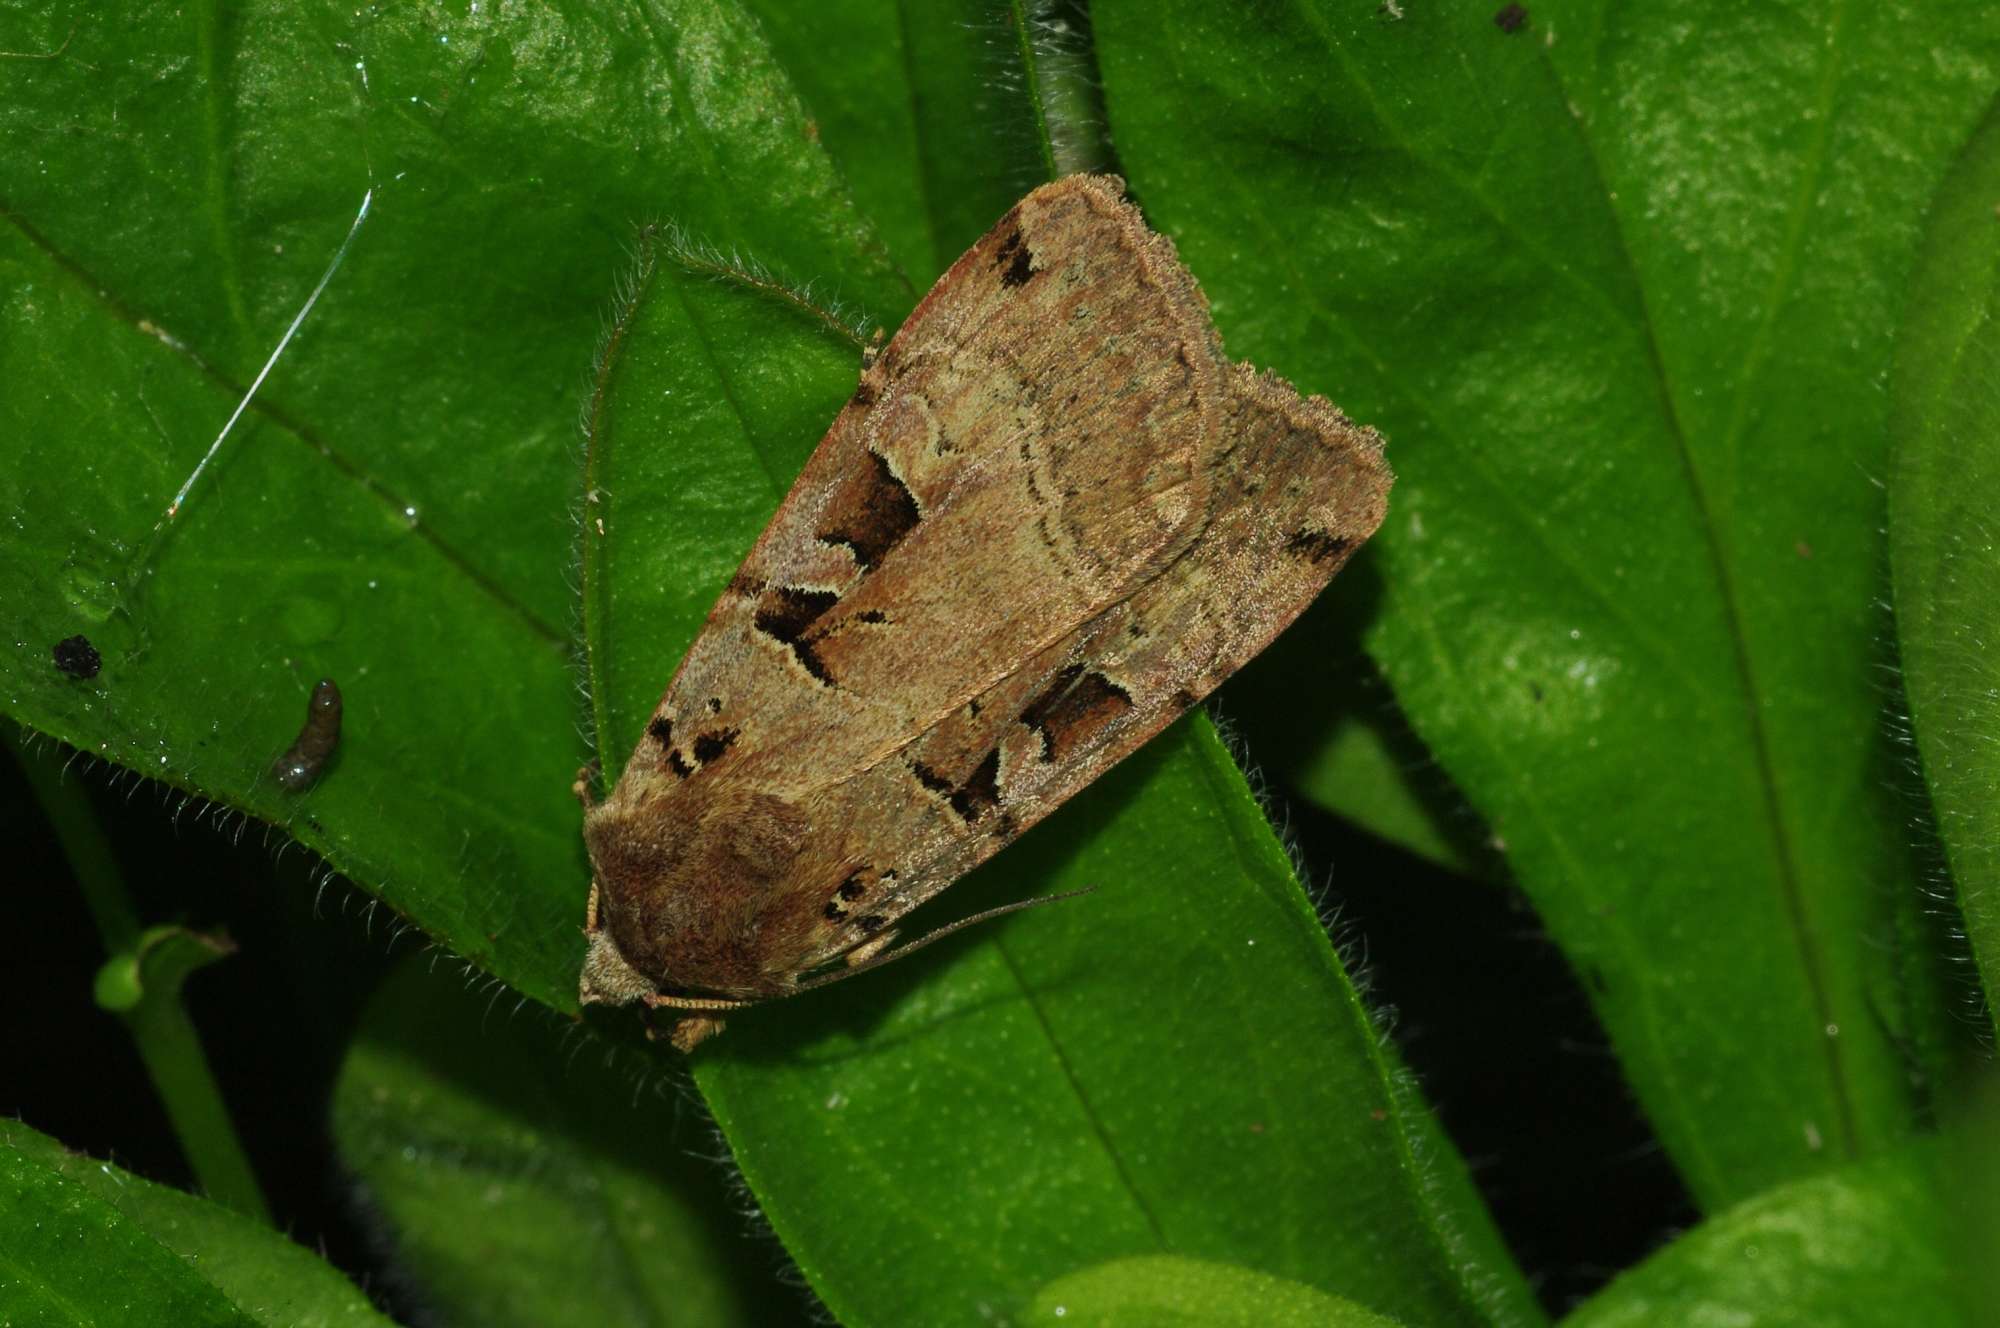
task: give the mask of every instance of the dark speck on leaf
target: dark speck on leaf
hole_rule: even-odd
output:
[[[74,679],[87,679],[95,677],[100,671],[102,662],[100,654],[85,636],[78,634],[58,642],[53,648],[53,658],[56,668],[64,674]]]

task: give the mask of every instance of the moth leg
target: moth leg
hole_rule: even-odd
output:
[[[684,1053],[691,1051],[696,1045],[722,1031],[727,1025],[723,1019],[707,1014],[685,1014],[676,1020],[665,1036],[676,1049]],[[756,1002],[723,998],[677,997],[653,993],[640,998],[649,1011],[665,1008],[727,1010],[744,1008]],[[650,1040],[658,1040],[662,1034],[648,1019],[647,1035]]]
[[[863,347],[861,354],[861,368],[864,372],[873,367],[879,357],[886,338],[886,330],[878,325],[867,345]]]
[[[599,765],[595,760],[579,768],[572,786],[572,792],[587,813],[595,807],[595,800],[590,788],[599,775]]]
[[[684,1054],[691,1052],[697,1045],[725,1029],[727,1021],[701,1016],[690,1016],[679,1019],[664,1036],[674,1048]],[[649,1025],[647,1035],[650,1040],[658,1040],[663,1036],[658,1029]]]
[[[600,929],[599,912],[599,904],[600,888],[597,882],[593,879],[587,904],[584,931],[586,935],[593,935]]]
[[[888,948],[898,934],[896,930],[891,929],[873,937],[846,954],[844,961],[849,967],[864,963]]]

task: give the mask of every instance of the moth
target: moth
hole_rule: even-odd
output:
[[[864,360],[857,387],[708,617],[609,796],[593,804],[586,775],[577,781],[592,872],[580,1000],[676,1011],[669,1039],[684,1052],[722,1028],[721,1014],[818,986],[885,963],[977,917],[893,949],[898,923],[1201,700],[1295,619],[1384,518],[1391,477],[1378,435],[1277,377],[1227,359],[1201,291],[1167,239],[1151,232],[1115,177],[1071,176],[1031,192],[948,270],[880,353]]]

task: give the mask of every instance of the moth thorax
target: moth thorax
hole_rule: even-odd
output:
[[[580,979],[579,998],[585,1004],[623,1005],[635,1002],[658,991],[656,985],[641,974],[625,959],[607,929],[601,929],[589,935],[588,948]]]

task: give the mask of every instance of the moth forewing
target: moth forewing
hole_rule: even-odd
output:
[[[1077,176],[1034,190],[951,268],[872,363],[690,648],[611,795],[585,816],[594,880],[584,1001],[668,1005],[688,1011],[673,1039],[686,1047],[721,1028],[713,1012],[794,992],[817,970],[846,959],[878,963],[896,921],[985,859],[1206,695],[1295,618],[1382,519],[1390,480],[1377,436],[1280,380],[1226,360],[1194,280],[1108,177]]]

